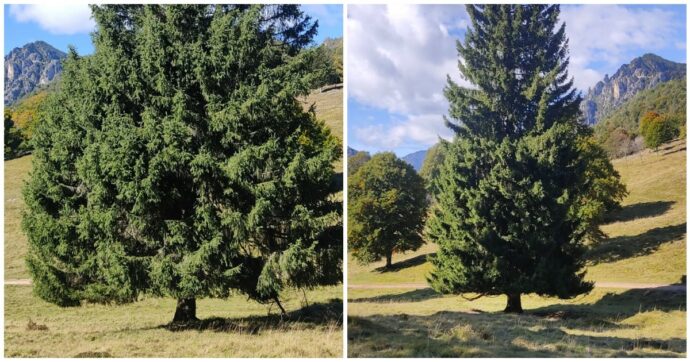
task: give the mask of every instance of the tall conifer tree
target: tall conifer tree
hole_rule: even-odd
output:
[[[65,62],[60,89],[51,98],[33,140],[35,148],[32,175],[23,193],[28,207],[22,223],[29,237],[28,263],[37,296],[65,307],[85,301],[126,303],[143,294],[175,297],[179,301],[173,321],[186,322],[196,319],[196,298],[226,297],[236,290],[262,302],[278,302],[281,291],[288,287],[305,288],[341,282],[342,240],[341,203],[337,201],[332,163],[340,157],[340,144],[311,111],[305,112],[295,97],[306,94],[313,77],[314,50],[307,49],[318,26],[295,5],[105,5],[91,7],[98,28],[93,35],[95,54],[82,58],[72,49]]]
[[[440,174],[434,181],[437,203],[427,225],[427,237],[439,245],[439,251],[432,261],[434,268],[428,280],[435,289],[444,293],[490,295],[508,295],[507,312],[522,312],[520,294],[529,293],[567,298],[591,291],[592,283],[585,280],[585,242],[605,208],[592,205],[592,180],[588,179],[587,169],[595,152],[580,153],[581,138],[590,134],[578,120],[580,98],[567,71],[569,61],[565,25],[558,25],[559,5],[467,5],[471,21],[464,43],[456,43],[461,59],[459,68],[463,76],[476,87],[462,88],[449,79],[445,94],[450,103],[448,126],[457,133],[454,141],[448,145]],[[620,201],[621,195],[603,195]],[[613,170],[613,181],[622,186]]]

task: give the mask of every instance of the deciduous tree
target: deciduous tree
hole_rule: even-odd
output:
[[[427,200],[423,181],[411,165],[389,152],[376,154],[348,179],[348,246],[356,259],[363,263],[369,263],[385,257],[387,269],[392,266],[392,253],[418,249],[424,242],[421,236],[426,212]]]

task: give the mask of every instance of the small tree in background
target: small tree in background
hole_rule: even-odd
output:
[[[427,205],[423,179],[416,173],[413,167],[390,152],[376,154],[357,171],[348,181],[348,245],[356,259],[362,263],[369,263],[385,257],[387,269],[392,266],[392,253],[418,249],[424,242],[421,236]]]
[[[449,79],[445,94],[449,101],[451,121],[446,124],[457,134],[446,150],[444,163],[434,183],[438,190],[437,203],[427,224],[426,232],[429,240],[440,245],[429,280],[435,291],[452,294],[477,293],[478,297],[503,294],[507,296],[506,312],[522,312],[521,294],[528,293],[565,298],[571,298],[591,290],[592,283],[584,280],[586,241],[592,235],[604,207],[591,204],[589,196],[598,194],[588,173],[592,160],[608,162],[602,152],[589,150],[597,145],[580,143],[592,132],[578,121],[580,98],[568,74],[567,42],[564,23],[559,26],[559,5],[467,5],[471,23],[463,42],[456,45],[463,61],[458,64],[460,71],[475,87],[462,88]],[[617,175],[607,173],[603,179],[619,181]],[[597,172],[608,173],[613,168],[599,166]],[[617,195],[605,195],[616,200]]]
[[[644,115],[640,121],[640,134],[644,137],[645,145],[649,148],[657,149],[662,144],[671,141],[679,135],[679,122],[671,116],[664,114],[664,115],[654,112],[649,112]]]
[[[13,121],[11,112],[5,108],[4,115],[4,160],[10,159],[16,157],[22,153],[24,143],[24,139],[19,129],[15,125],[14,121]]]
[[[359,151],[348,158],[348,176],[354,175],[359,168],[371,159],[370,153],[363,151]]]
[[[59,91],[48,97],[46,111],[33,136],[35,151],[32,173],[23,193],[28,207],[22,222],[29,239],[28,265],[35,294],[45,300],[65,307],[84,301],[111,303],[133,302],[142,294],[177,298],[174,323],[196,320],[196,298],[227,297],[235,290],[257,301],[278,303],[282,290],[336,284],[342,280],[342,204],[336,199],[332,164],[341,155],[340,143],[311,112],[305,112],[296,98],[307,94],[314,78],[315,51],[306,48],[316,32],[316,25],[294,5],[104,5],[91,7],[98,28],[93,35],[95,54],[81,58],[72,48],[65,62]]]
[[[440,172],[441,167],[445,159],[445,154],[447,145],[447,141],[441,140],[428,150],[421,168],[419,174],[424,179],[428,191],[432,196],[432,197],[438,193],[438,189],[434,185],[433,180],[437,178]]]

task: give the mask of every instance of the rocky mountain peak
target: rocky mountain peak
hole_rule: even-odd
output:
[[[43,41],[36,41],[14,49],[10,53],[5,56],[5,73],[4,77],[5,83],[5,105],[9,105],[26,95],[31,93],[39,87],[47,84],[53,80],[62,70],[61,61],[65,58],[66,54]]]
[[[652,88],[660,83],[666,82],[670,80],[686,77],[686,64],[673,62],[654,54],[649,53],[634,59],[630,63],[622,65],[611,77],[607,76],[588,91],[582,102],[582,110],[587,123],[591,125],[596,123],[608,115],[625,102],[642,90]]]

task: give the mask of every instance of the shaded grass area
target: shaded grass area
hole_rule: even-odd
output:
[[[193,325],[179,326],[169,324],[175,310],[175,300],[168,298],[147,298],[132,304],[116,306],[88,304],[80,307],[61,308],[42,301],[32,295],[30,286],[5,286],[5,357],[125,357],[342,357],[342,286],[322,288],[307,293],[310,304],[304,307],[301,291],[289,293],[283,301],[289,315],[281,318],[277,308],[249,301],[239,295],[226,300],[212,299],[200,299],[197,303],[199,322]]]
[[[506,302],[504,297],[484,298],[470,303],[458,297],[436,295],[431,290],[390,292],[349,290],[348,353],[350,357],[592,357],[679,357],[685,355],[685,294],[648,290],[615,291],[598,289],[587,296],[565,301],[528,295],[522,301],[527,313],[521,315],[507,315],[500,312]]]

